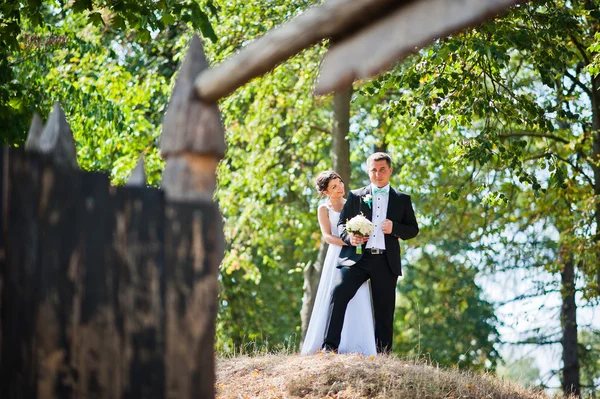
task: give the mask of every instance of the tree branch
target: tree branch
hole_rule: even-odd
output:
[[[543,153],[526,158],[524,158],[524,161],[531,161],[547,157],[545,152]]]
[[[592,96],[592,91],[587,87],[579,80],[569,72],[565,70],[564,74],[569,78],[587,94],[590,98],[591,100]]]
[[[591,62],[589,58],[583,45],[577,41],[577,39],[571,34],[569,34],[569,36],[575,45],[582,56],[583,59],[587,66]]]
[[[560,343],[561,341],[559,338],[558,340],[554,340],[536,341],[531,341],[527,340],[521,341],[504,341],[505,344],[518,345],[550,345]]]
[[[310,128],[324,133],[330,134],[332,133],[330,129],[327,129],[317,125],[312,124],[311,123]]]
[[[563,158],[558,155],[554,154],[552,155],[556,157],[556,158],[568,164],[581,174],[584,179],[588,182],[592,189],[594,189],[595,185],[592,179],[587,175],[584,172],[580,167],[574,164],[569,160],[567,158]]]
[[[528,299],[535,298],[545,295],[549,293],[556,293],[561,291],[558,289],[549,289],[551,290],[546,290],[542,292],[537,293],[526,294],[522,294],[510,299],[504,301],[496,302],[496,305],[500,307],[512,303]]]
[[[523,132],[515,132],[511,133],[501,134],[499,136],[500,138],[521,137],[539,137],[546,138],[554,140],[561,142],[565,144],[569,144],[569,141],[563,138],[553,135],[545,133]]]
[[[516,102],[520,102],[519,98],[504,84],[500,81],[499,80],[495,80],[492,76],[484,71],[482,72],[489,77],[492,82],[494,82],[504,89],[510,97],[514,99]]]

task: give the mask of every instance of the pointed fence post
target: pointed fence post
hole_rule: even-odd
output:
[[[37,365],[36,374],[37,397],[48,398],[68,396],[77,391],[77,374],[74,357],[77,353],[76,345],[80,313],[81,293],[80,278],[83,271],[81,241],[89,231],[79,223],[89,205],[83,193],[89,182],[84,184],[83,173],[78,168],[75,145],[72,133],[60,104],[55,102],[46,124],[39,138],[39,151],[44,157],[39,158],[39,194],[36,212],[36,225],[39,230],[36,278],[36,301],[34,311],[35,352]],[[99,183],[107,189],[108,180],[105,176]]]
[[[66,117],[59,102],[55,102],[51,113],[39,139],[39,152],[49,155],[57,165],[62,165],[67,167],[78,168],[75,144],[71,130],[67,122]],[[31,140],[35,143],[35,138]]]
[[[167,199],[165,214],[166,319],[166,365],[167,398],[189,399],[196,398],[214,398],[215,376],[214,343],[218,288],[218,267],[223,257],[223,238],[222,221],[218,206],[212,201],[216,183],[216,168],[225,151],[224,132],[217,104],[207,104],[197,98],[193,85],[194,80],[208,65],[200,39],[194,35],[179,74],[169,106],[164,119],[161,143],[161,155],[167,160],[162,183]]]
[[[198,74],[209,67],[199,37],[195,34],[191,41],[185,61],[181,67],[168,109],[164,118],[161,140],[161,155],[167,160],[162,183],[168,198],[179,201],[195,202],[200,201],[211,202],[216,183],[216,166],[225,153],[224,132],[218,105],[204,103],[198,99],[194,90],[193,83]]]
[[[44,126],[40,116],[36,111],[33,115],[32,121],[28,132],[25,144],[25,149],[29,151],[33,151],[40,152],[40,141]]]
[[[144,166],[144,158],[142,154],[139,159],[135,167],[125,185],[126,186],[131,186],[146,187],[147,181]]]

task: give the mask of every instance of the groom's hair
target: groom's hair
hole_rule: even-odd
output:
[[[323,193],[328,187],[330,181],[336,178],[343,182],[343,180],[340,175],[333,171],[328,170],[320,173],[315,179],[316,188],[319,193]]]
[[[382,152],[378,152],[369,156],[367,160],[367,166],[371,164],[372,162],[385,160],[387,164],[391,169],[392,165],[392,160],[390,156],[386,153]]]

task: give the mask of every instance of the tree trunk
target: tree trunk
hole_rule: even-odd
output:
[[[563,392],[567,395],[572,394],[579,398],[580,393],[580,372],[578,355],[577,332],[576,307],[575,298],[575,269],[573,259],[570,254],[561,254],[563,264],[563,268],[561,272],[561,285],[562,303],[561,312],[562,342],[563,350],[562,354],[563,366]]]
[[[594,193],[597,198],[600,198],[600,165],[597,163],[600,158],[600,99],[598,94],[597,94],[600,89],[600,75],[592,79],[592,93],[591,97],[592,101],[592,121],[593,151],[591,164],[594,174]],[[600,201],[596,201],[596,208],[595,217],[596,223],[596,242],[600,242]],[[597,258],[596,261],[598,263],[597,272],[598,293],[600,294],[600,253],[596,253]]]
[[[348,137],[350,121],[350,105],[352,94],[352,85],[343,90],[336,92],[334,95],[333,105],[334,109],[334,123],[332,131],[332,162],[333,170],[337,172],[342,178],[346,186],[347,191],[350,186],[351,169],[350,164],[350,147]]]
[[[350,186],[350,177],[351,173],[350,160],[350,148],[348,138],[350,119],[350,104],[352,93],[352,87],[350,86],[345,90],[334,93],[333,109],[334,107],[334,123],[332,131],[332,149],[331,153],[333,170],[337,172],[342,178],[346,186],[347,191]],[[304,340],[312,312],[324,261],[328,245],[323,239],[320,246],[316,261],[308,264],[304,271],[303,302],[301,313],[302,326],[301,335],[301,343]]]

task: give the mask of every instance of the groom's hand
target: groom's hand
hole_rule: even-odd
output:
[[[364,244],[367,242],[368,242],[369,237],[365,237],[357,236],[351,233],[350,234],[350,241],[352,245],[352,246],[356,246]]]
[[[386,234],[390,234],[392,233],[393,223],[391,220],[387,219],[385,219],[381,225],[383,233]]]

